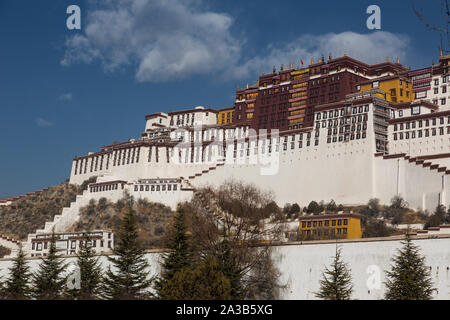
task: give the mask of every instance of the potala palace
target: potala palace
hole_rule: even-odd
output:
[[[27,247],[30,251],[31,240],[41,233],[64,232],[78,220],[80,208],[88,204],[91,199],[106,198],[113,201],[122,198],[125,190],[137,199],[143,198],[175,208],[178,202],[189,200],[197,188],[208,185],[218,185],[229,179],[242,180],[273,192],[278,205],[295,202],[305,205],[314,200],[334,201],[347,205],[363,204],[373,197],[387,204],[395,194],[403,197],[413,209],[434,210],[439,203],[448,206],[450,202],[450,99],[448,64],[450,57],[441,55],[438,64],[419,70],[411,70],[397,62],[386,61],[372,66],[347,56],[312,61],[308,67],[283,66],[269,74],[262,74],[253,85],[237,88],[234,106],[218,110],[199,106],[192,109],[150,114],[145,117],[145,126],[141,135],[125,142],[104,146],[97,151],[73,158],[69,183],[79,184],[93,176],[97,177],[96,183],[90,184],[88,189],[43,228],[30,235]],[[4,200],[4,206],[14,200]]]

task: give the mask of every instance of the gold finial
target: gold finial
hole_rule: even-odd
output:
[[[387,57],[386,60],[386,62],[389,62],[389,57]]]
[[[291,63],[290,65],[290,69],[293,69],[293,65]]]
[[[440,49],[440,57],[444,56],[443,55],[443,51],[441,47]]]
[[[315,59],[311,58],[311,64],[314,64],[314,60]]]
[[[397,59],[397,64],[400,64],[400,60],[398,56]]]
[[[345,50],[344,52],[344,56],[347,56],[347,52]]]
[[[249,87],[248,82],[246,85],[246,89],[250,88]]]
[[[265,75],[263,71],[262,73],[263,77]]]

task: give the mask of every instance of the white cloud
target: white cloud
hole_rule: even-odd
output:
[[[72,100],[73,96],[73,94],[71,93],[64,93],[59,96],[59,100],[64,101],[68,101]]]
[[[37,118],[36,117],[35,122],[38,127],[49,127],[54,125],[55,124],[51,122],[42,118]]]
[[[76,62],[89,63],[100,59],[106,71],[113,71],[122,66],[131,65],[136,66],[136,77],[138,81],[153,81],[157,82],[199,74],[206,74],[224,69],[234,62],[235,58],[240,56],[240,42],[230,34],[232,19],[226,14],[203,11],[197,6],[188,6],[189,2],[178,0],[121,0],[114,2],[107,2],[102,8],[94,10],[88,15],[84,35],[77,35],[70,38],[66,41],[66,52],[61,63],[66,66]]]
[[[229,15],[205,10],[202,0],[118,0],[103,2],[88,14],[86,26],[82,35],[76,35],[66,40],[66,52],[60,64],[68,66],[77,63],[92,63],[99,60],[108,73],[124,67],[134,67],[137,81],[161,82],[195,75],[210,74],[218,74],[223,78],[244,80],[253,79],[263,71],[268,72],[275,66],[292,63],[297,65],[301,58],[308,65],[312,57],[326,56],[330,53],[334,56],[341,56],[345,52],[350,56],[371,63],[384,61],[387,56],[405,58],[410,43],[406,36],[381,31],[362,34],[353,32],[331,33],[320,35],[307,34],[285,44],[275,46],[271,44],[256,57],[245,57],[244,41],[231,33],[232,19]]]

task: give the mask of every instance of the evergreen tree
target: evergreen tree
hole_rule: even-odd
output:
[[[326,212],[328,213],[332,213],[336,212],[338,208],[334,200],[332,200],[327,204],[326,208]]]
[[[95,299],[100,296],[101,279],[102,281],[101,271],[101,267],[99,261],[99,259],[95,257],[95,252],[90,244],[90,238],[86,233],[84,236],[86,240],[82,242],[79,252],[77,254],[77,264],[79,269],[80,275],[80,288],[75,290],[74,294],[75,298],[83,300],[90,300]]]
[[[448,222],[448,215],[447,215],[445,206],[441,205],[438,205],[435,210],[434,214],[427,217],[427,221],[424,226],[424,230],[426,230],[430,227],[439,227],[439,226]]]
[[[308,206],[306,210],[307,213],[312,214],[310,213],[317,214],[318,214],[322,212],[324,208],[315,201],[311,201]]]
[[[165,282],[160,291],[161,296],[169,300],[228,300],[232,298],[230,282],[228,278],[224,276],[217,263],[211,256],[194,268],[185,267],[175,273],[171,279]]]
[[[67,275],[63,275],[67,266],[57,254],[56,241],[56,237],[54,231],[53,232],[51,238],[48,255],[44,258],[43,258],[38,270],[33,276],[33,297],[39,300],[54,300],[64,298],[66,291]]]
[[[336,253],[332,264],[329,270],[326,266],[325,271],[322,275],[322,280],[320,280],[320,291],[316,293],[316,297],[326,300],[350,300],[353,288],[350,271],[345,263],[341,259],[341,249],[336,247]]]
[[[122,299],[129,300],[146,298],[148,294],[146,291],[150,286],[153,280],[149,278],[149,265],[144,255],[145,251],[138,239],[138,230],[134,211],[132,207],[133,203],[131,199],[127,206],[118,237],[118,242],[113,251],[113,257],[107,257],[114,267],[115,271],[109,267],[103,280],[103,296],[108,299]]]
[[[216,255],[217,255],[218,266],[221,271],[225,277],[229,279],[231,291],[230,290],[231,299],[236,300],[240,300],[244,299],[245,295],[245,291],[242,282],[242,273],[233,253],[229,239],[224,228],[223,233],[222,240],[219,242]]]
[[[10,275],[8,279],[5,283],[3,290],[3,297],[6,299],[16,300],[20,300],[29,299],[31,294],[31,290],[29,284],[31,275],[29,266],[27,264],[23,250],[22,245],[20,245],[18,254],[14,261],[13,266],[9,270]]]
[[[162,272],[155,285],[159,298],[166,299],[162,290],[165,283],[172,279],[175,274],[176,273],[184,268],[193,268],[194,253],[186,222],[185,212],[183,208],[179,208],[174,218],[174,222],[170,232],[167,247],[168,251],[163,255]]]
[[[430,272],[425,263],[425,257],[420,256],[419,249],[413,242],[408,232],[405,241],[403,241],[403,248],[398,250],[398,255],[393,258],[393,264],[390,271],[386,271],[387,277],[386,285],[387,289],[385,296],[386,300],[431,300],[434,289],[432,286],[432,281]]]
[[[301,211],[300,206],[296,203],[294,203],[290,208],[289,214],[290,212],[291,216],[293,213],[293,215],[297,215]]]

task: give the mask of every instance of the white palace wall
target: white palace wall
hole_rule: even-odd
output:
[[[397,153],[402,152],[412,156],[416,155],[443,153],[449,149],[447,133],[431,137],[427,141],[423,138],[408,142],[419,144],[407,150],[404,141],[394,141],[392,125],[388,125],[389,157],[377,154],[375,130],[379,130],[379,124],[374,125],[380,119],[374,119],[374,103],[369,103],[351,115],[352,125],[365,126],[364,134],[353,140],[331,142],[330,134],[344,118],[331,112],[328,119],[317,117],[314,128],[309,132],[297,132],[290,135],[274,136],[257,141],[250,138],[246,142],[240,138],[249,137],[249,132],[240,127],[225,130],[213,126],[203,131],[193,130],[187,131],[179,130],[169,133],[173,143],[163,139],[166,143],[133,140],[117,148],[127,148],[123,150],[116,149],[90,155],[73,163],[70,182],[80,184],[93,175],[99,176],[98,181],[124,180],[131,186],[141,179],[182,179],[186,187],[195,186],[218,185],[230,179],[241,180],[273,192],[279,205],[296,202],[305,207],[312,200],[334,201],[346,205],[364,204],[372,198],[379,198],[382,203],[389,204],[392,197],[396,195],[402,196],[412,208],[433,211],[438,204],[450,205],[449,188],[449,174],[412,162]],[[175,201],[188,200],[188,192],[169,199],[145,192],[137,192],[136,197],[147,198],[151,201],[167,201],[172,208]],[[450,158],[440,158],[427,161],[435,165],[447,166]],[[224,160],[221,145],[225,138],[230,139]],[[202,142],[208,142],[202,159]],[[193,143],[194,154],[191,160],[191,143]],[[179,139],[184,140],[184,145],[178,144]]]
[[[390,159],[383,159],[383,157],[376,157],[374,160],[376,164],[376,172],[377,182],[374,197],[379,198],[382,202],[387,203],[393,195],[398,195],[404,198],[408,203],[411,208],[432,211],[440,204],[448,205],[450,204],[448,195],[450,191],[450,176],[436,170],[431,170],[430,167],[424,167],[408,160],[403,157]]]
[[[281,290],[280,298],[286,300],[311,300],[316,299],[314,293],[319,290],[319,281],[325,266],[329,266],[335,253],[336,243],[325,243],[305,242],[301,244],[298,243],[273,247],[272,256],[276,266],[280,272],[279,284],[287,286]],[[352,299],[371,300],[383,299],[385,291],[385,270],[389,270],[392,257],[401,246],[401,241],[388,238],[377,238],[379,239],[349,240],[338,243],[342,250],[342,258],[350,266],[354,289]],[[434,294],[434,299],[450,300],[450,250],[450,238],[446,237],[437,238],[412,240],[420,247],[422,253],[426,258],[426,264],[430,267],[434,287],[439,290]],[[150,271],[151,275],[157,275],[160,271],[161,252],[150,252],[145,255],[151,267]],[[8,277],[8,268],[12,266],[12,260],[0,259],[0,277]],[[32,271],[36,271],[41,259],[30,257],[29,261]],[[104,254],[100,258],[103,269],[107,268],[109,263]],[[75,265],[76,257],[69,257],[66,261]],[[68,269],[72,271],[76,268],[72,265]]]
[[[354,204],[360,203],[362,199],[370,199],[372,192],[372,177],[370,173],[366,179],[361,179],[357,173],[366,172],[371,173],[372,168],[369,138],[365,141],[351,142],[347,144],[340,144],[328,145],[321,141],[318,147],[303,148],[280,152],[279,159],[279,167],[276,173],[272,175],[264,175],[259,164],[254,165],[248,164],[226,164],[207,174],[191,181],[194,186],[199,187],[207,185],[218,185],[230,179],[241,180],[247,183],[252,183],[264,189],[272,190],[279,205],[297,202],[301,205],[306,205],[313,200],[318,201],[322,200],[327,201],[333,199],[338,203]],[[326,147],[327,152],[321,152]],[[277,154],[273,158],[278,159]]]

